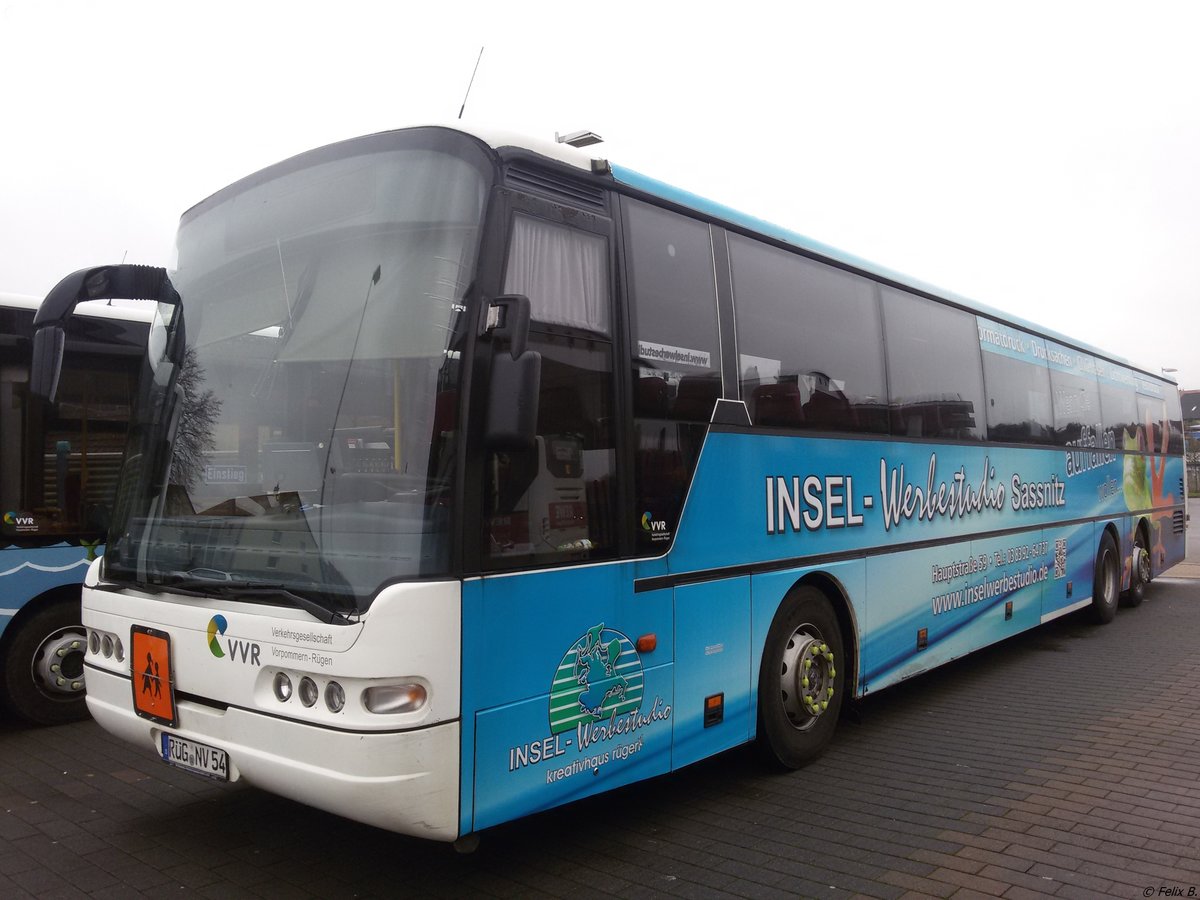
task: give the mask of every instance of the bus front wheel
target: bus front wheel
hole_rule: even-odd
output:
[[[53,725],[80,720],[87,716],[83,664],[87,641],[85,631],[80,621],[80,603],[63,598],[53,601],[16,623],[18,629],[7,644],[3,660],[5,706],[19,717],[34,724]]]
[[[1119,596],[1119,562],[1116,544],[1110,533],[1106,531],[1102,536],[1097,552],[1095,563],[1093,596],[1090,608],[1093,620],[1099,624],[1106,624],[1112,621],[1116,613]]]
[[[845,681],[843,642],[839,623],[828,598],[816,588],[805,586],[794,590],[783,602],[773,621],[766,640],[760,672],[757,742],[764,755],[771,763],[790,769],[799,768],[820,755],[832,738],[840,712]]]

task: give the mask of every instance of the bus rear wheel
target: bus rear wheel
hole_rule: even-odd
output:
[[[1112,621],[1116,613],[1119,595],[1119,564],[1116,544],[1110,533],[1105,531],[1100,541],[1095,562],[1093,595],[1091,607],[1092,618],[1099,624],[1106,624]]]
[[[86,718],[88,714],[84,689],[84,658],[87,642],[85,630],[80,622],[81,614],[79,600],[59,599],[48,604],[16,623],[18,630],[7,645],[3,661],[5,706],[22,719],[37,725],[57,725]]]
[[[766,640],[760,672],[758,712],[758,746],[769,762],[787,769],[799,768],[820,755],[832,738],[838,720],[844,688],[843,642],[839,623],[828,598],[817,589],[805,586],[794,590],[783,602],[773,621]]]
[[[1124,605],[1131,608],[1139,606],[1145,598],[1146,589],[1152,577],[1151,573],[1150,556],[1145,529],[1139,526],[1135,533],[1130,584],[1129,589],[1122,595],[1121,600]]]

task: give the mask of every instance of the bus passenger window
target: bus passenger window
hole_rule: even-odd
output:
[[[491,452],[487,464],[483,554],[494,568],[612,556],[618,548],[613,523],[616,459],[612,395],[613,371],[607,237],[519,214],[514,221],[504,291],[529,296],[532,316],[528,347],[542,354],[541,377],[535,445],[528,449]]]
[[[635,459],[636,508],[641,518],[634,528],[640,553],[662,553],[670,544],[707,427],[722,391],[712,240],[707,224],[643,203],[627,200],[624,204],[632,308]]]
[[[28,434],[26,483],[19,509],[35,511],[39,519],[38,534],[103,534],[109,525],[133,399],[138,359],[135,355],[68,355],[62,372],[57,403],[36,430],[40,433]]]
[[[735,235],[729,237],[742,398],[755,425],[837,432],[888,432],[881,325],[875,285],[867,279],[783,249]]]
[[[1166,452],[1166,446],[1169,426],[1165,401],[1160,397],[1148,396],[1139,391],[1136,398],[1139,423],[1142,427],[1143,440],[1147,446],[1138,448],[1155,454]]]
[[[1103,447],[1100,405],[1100,390],[1096,375],[1096,362],[1090,355],[1047,341],[1052,398],[1054,438],[1058,445],[1094,448]]]
[[[979,341],[983,358],[984,379],[987,391],[987,413],[988,437],[990,441],[1046,444],[1052,441],[1053,423],[1050,382],[1045,340],[978,316]]]
[[[906,292],[884,286],[881,290],[890,397],[891,434],[901,437],[978,441],[983,438],[983,381],[974,317],[968,313]]]
[[[1113,449],[1136,449],[1137,420],[1138,416],[1133,375],[1129,370],[1103,360],[1097,360],[1101,416],[1104,433],[1104,446]]]
[[[1182,399],[1180,391],[1172,391],[1168,389],[1166,393],[1166,408],[1167,424],[1169,431],[1167,452],[1171,454],[1181,454],[1185,451],[1183,427]]]

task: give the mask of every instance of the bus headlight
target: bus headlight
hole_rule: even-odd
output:
[[[329,711],[333,713],[340,713],[345,704],[345,692],[339,683],[335,681],[331,681],[326,687],[324,696],[326,705]]]
[[[363,703],[368,711],[378,714],[396,714],[413,712],[421,708],[427,700],[427,692],[424,686],[419,684],[399,684],[395,685],[380,685],[369,687],[363,694]]]
[[[312,707],[317,701],[319,694],[319,690],[315,682],[310,677],[306,676],[300,680],[298,691],[299,698],[304,707]]]
[[[279,672],[274,676],[273,689],[276,698],[281,702],[286,702],[290,700],[293,692],[293,688],[290,677],[284,672]]]

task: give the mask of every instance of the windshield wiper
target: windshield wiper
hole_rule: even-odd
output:
[[[181,573],[176,581],[146,586],[153,590],[176,592],[193,596],[216,596],[234,599],[251,598],[277,598],[305,611],[327,624],[340,625],[353,624],[349,615],[297,592],[285,584],[234,579],[229,575],[212,570],[194,570],[188,573]],[[210,571],[217,577],[197,576],[198,571]]]

